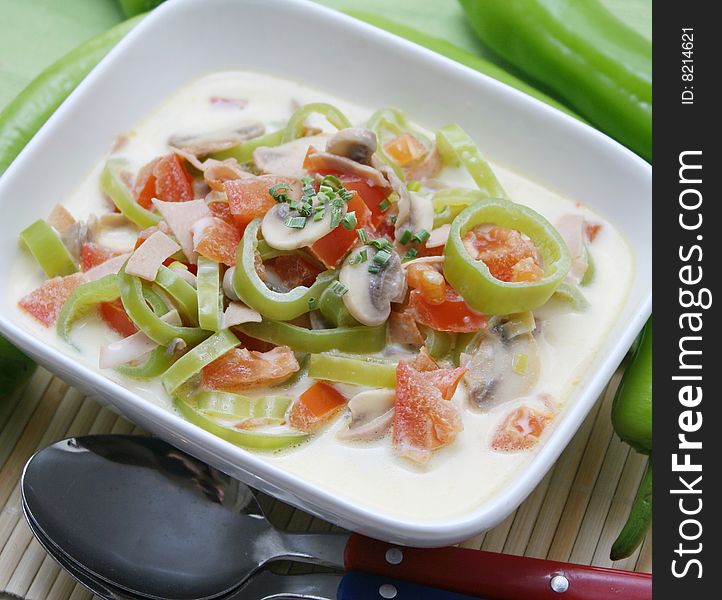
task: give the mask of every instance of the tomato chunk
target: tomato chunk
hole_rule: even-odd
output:
[[[129,317],[126,312],[120,299],[110,302],[104,302],[99,304],[99,312],[101,317],[106,324],[117,333],[123,337],[127,337],[137,332],[137,327]]]
[[[541,267],[541,256],[538,249],[532,240],[518,231],[494,225],[480,225],[467,233],[463,240],[465,248],[474,259],[483,261],[487,266],[492,276],[502,281],[537,281],[543,277],[543,271]]]
[[[154,197],[164,201],[188,201],[194,199],[193,181],[181,158],[174,154],[170,154],[159,159],[156,159],[141,169],[136,180],[136,186],[137,202],[145,208],[150,208]]]
[[[105,262],[109,259],[119,255],[120,253],[112,249],[93,242],[84,242],[81,247],[81,265],[82,271],[86,271]]]
[[[381,205],[389,196],[392,191],[390,187],[373,186],[369,185],[367,181],[357,176],[341,174],[339,177],[346,189],[356,192],[372,213],[369,219],[370,228],[377,229],[381,223],[385,221],[388,214],[388,207],[385,211]]]
[[[462,297],[454,290],[450,286],[446,286],[444,302],[437,304],[430,304],[419,290],[412,290],[410,296],[410,306],[413,310],[417,322],[439,331],[460,332],[472,332],[482,330],[486,325],[486,317],[468,306]]]
[[[446,282],[442,273],[434,266],[428,263],[417,263],[409,265],[407,269],[407,280],[410,287],[414,289],[418,289],[427,303],[434,305],[442,304],[446,299]]]
[[[206,226],[198,237],[194,239],[195,252],[205,257],[228,266],[234,266],[236,263],[236,250],[241,240],[241,233],[237,226],[228,223],[215,217],[210,224]]]
[[[491,443],[493,449],[502,452],[513,452],[530,449],[538,442],[545,428],[553,419],[552,411],[542,411],[526,406],[521,406],[510,412],[500,424],[496,430]]]
[[[318,429],[335,415],[346,403],[346,398],[331,385],[321,382],[316,382],[304,392],[292,406],[288,419],[289,424],[300,431],[311,432]]]
[[[277,383],[286,379],[300,368],[293,352],[286,346],[279,346],[267,352],[250,351],[245,348],[234,348],[202,369],[202,383],[207,388],[231,391],[241,391],[255,387]]]
[[[428,151],[425,145],[415,136],[407,132],[403,133],[385,143],[384,149],[391,159],[397,164],[402,167],[407,167],[415,164],[422,160],[426,155]]]
[[[422,347],[421,351],[410,364],[414,368],[420,372],[421,376],[431,383],[441,392],[442,396],[445,400],[450,400],[453,396],[458,386],[468,369],[465,367],[460,367],[452,369],[444,368],[440,368],[438,364],[428,353],[425,347]]]
[[[57,277],[47,280],[38,288],[25,296],[17,304],[45,326],[49,327],[55,323],[62,307],[72,292],[79,286],[85,282],[85,276],[81,273],[74,274],[62,277]]]
[[[289,289],[301,286],[310,287],[315,281],[321,270],[299,255],[292,254],[280,256],[274,259],[272,265],[275,272]]]
[[[311,251],[327,268],[333,268],[344,258],[359,239],[355,229],[367,227],[372,213],[358,194],[354,194],[347,204],[347,212],[355,212],[357,220],[356,228],[349,230],[340,225],[309,247]]]
[[[431,457],[433,450],[452,443],[459,432],[463,430],[463,425],[457,409],[454,404],[444,399],[441,392],[424,374],[405,361],[400,361],[397,367],[397,381],[392,442],[396,453],[415,462],[426,463]]]
[[[234,225],[236,224],[236,222],[230,211],[230,206],[228,202],[214,201],[208,201],[208,207],[212,215]]]
[[[263,215],[276,204],[268,190],[273,186],[282,182],[297,187],[297,181],[293,178],[271,175],[262,175],[257,177],[251,177],[225,181],[223,185],[228,201],[231,213],[239,226],[244,227],[254,219]]]

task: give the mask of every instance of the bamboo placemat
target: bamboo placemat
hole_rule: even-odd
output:
[[[465,547],[585,564],[651,572],[651,535],[632,557],[612,564],[608,550],[625,520],[646,464],[646,458],[632,451],[613,434],[609,416],[611,403],[619,378],[617,373],[573,440],[551,471],[519,509],[499,526],[464,543]],[[18,480],[26,460],[38,449],[64,437],[93,433],[123,433],[140,432],[135,426],[40,368],[25,389],[14,397],[0,403],[0,589],[0,598],[11,596],[37,600],[88,600],[91,594],[60,570],[33,538],[22,516]],[[269,498],[262,498],[262,504],[267,515],[276,526],[292,530],[329,530],[331,525]]]

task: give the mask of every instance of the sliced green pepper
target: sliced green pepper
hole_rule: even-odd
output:
[[[220,290],[220,271],[218,263],[199,255],[197,265],[197,285],[198,307],[198,318],[199,326],[204,329],[217,332],[221,330],[222,308],[222,298]]]
[[[220,391],[203,391],[196,394],[194,398],[198,409],[207,415],[223,418],[266,418],[283,420],[292,401],[289,396],[267,396],[253,398],[233,393]]]
[[[100,186],[102,191],[109,197],[124,216],[139,227],[144,229],[154,226],[160,222],[160,216],[147,210],[139,205],[119,174],[124,163],[118,159],[112,159],[107,161],[101,174],[100,179]]]
[[[58,317],[56,325],[56,331],[61,338],[70,343],[70,332],[75,321],[102,302],[111,302],[117,299],[120,295],[117,283],[117,276],[112,273],[100,279],[80,285],[70,295],[63,305]]]
[[[77,272],[78,268],[75,261],[55,230],[45,220],[39,219],[19,233],[20,237],[48,277],[64,276]]]
[[[161,379],[163,386],[170,395],[183,384],[200,371],[204,367],[241,343],[230,330],[226,329],[213,335],[185,354],[172,365],[163,375]]]
[[[563,281],[557,288],[553,294],[570,303],[574,311],[580,312],[588,308],[589,304],[582,292],[576,285],[572,285]]]
[[[457,334],[451,332],[439,331],[426,326],[424,331],[425,339],[425,345],[430,356],[435,359],[439,359],[443,358],[449,354],[453,348],[456,341]]]
[[[270,342],[279,345],[286,345],[299,352],[319,353],[334,350],[353,353],[371,353],[381,351],[386,345],[386,326],[367,327],[365,326],[310,330],[283,322],[265,320],[260,323],[246,323],[237,327],[244,333],[254,338]]]
[[[352,327],[360,325],[358,321],[352,317],[345,305],[341,296],[330,287],[328,287],[321,293],[318,304],[318,308],[325,320],[331,325],[335,327]]]
[[[487,161],[482,156],[477,146],[458,124],[450,124],[438,130],[436,136],[437,148],[444,164],[454,166],[463,165],[467,170],[477,185],[487,196],[505,198],[507,195]]]
[[[396,371],[397,363],[366,357],[351,357],[328,354],[312,354],[309,359],[308,376],[317,379],[378,388],[396,388]]]
[[[253,432],[246,430],[232,428],[218,423],[208,418],[180,396],[175,396],[175,405],[183,416],[191,423],[229,442],[239,446],[261,450],[276,450],[298,444],[307,439],[308,434],[298,432],[276,433]]]
[[[242,241],[237,250],[237,266],[234,272],[233,283],[235,292],[245,304],[261,313],[266,318],[276,320],[291,320],[310,311],[318,300],[322,291],[335,279],[335,274],[331,271],[322,272],[311,287],[300,286],[286,293],[278,292],[269,289],[259,277],[255,267],[255,254],[258,243],[258,233],[262,220],[258,218],[250,223],[246,228]]]
[[[239,164],[246,164],[253,161],[253,151],[259,147],[274,147],[280,145],[283,141],[285,129],[281,129],[243,142],[241,144],[225,150],[212,153],[208,156],[218,160],[225,160],[229,158],[236,159]]]
[[[396,137],[405,132],[411,132],[411,127],[406,116],[401,110],[394,108],[383,108],[376,111],[370,118],[366,126],[376,134],[379,143],[376,153],[381,159],[386,164],[392,168],[401,181],[405,181],[406,179],[404,170],[387,154],[383,144],[391,138],[385,132],[389,132],[392,136]],[[414,131],[413,135],[422,140],[427,148],[430,146],[430,142],[420,133]]]
[[[192,346],[206,339],[211,334],[201,328],[176,326],[162,321],[147,304],[143,292],[143,286],[139,278],[128,275],[122,268],[117,277],[117,283],[123,305],[128,315],[138,328],[145,333],[148,337],[162,346],[166,346],[176,339],[180,339]]]
[[[502,199],[489,198],[478,202],[464,210],[454,219],[445,249],[444,273],[448,281],[473,309],[491,315],[507,314],[531,310],[544,304],[552,295],[569,271],[571,261],[566,244],[554,227],[539,214],[527,207]],[[545,273],[541,280],[533,282],[504,282],[493,277],[485,263],[471,257],[464,246],[463,237],[476,226],[489,223],[517,230],[529,236],[539,250],[543,258]]]
[[[352,127],[351,123],[345,115],[336,107],[327,103],[318,102],[307,104],[298,108],[290,118],[285,129],[283,139],[283,143],[290,142],[303,136],[305,122],[310,115],[315,113],[323,115],[333,126],[340,130],[341,129]]]
[[[169,353],[167,348],[162,346],[158,346],[149,353],[147,358],[143,363],[136,365],[125,364],[117,366],[115,370],[122,375],[128,377],[135,379],[153,379],[163,374],[175,361],[175,354]]]
[[[155,281],[155,283],[170,296],[182,318],[187,322],[193,325],[198,325],[198,298],[196,290],[175,271],[165,266],[161,266],[158,271]]]

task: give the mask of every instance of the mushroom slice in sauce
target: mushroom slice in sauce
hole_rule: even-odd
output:
[[[419,193],[409,191],[406,186],[391,168],[387,166],[380,169],[398,197],[397,205],[398,213],[395,228],[395,236],[398,241],[407,229],[414,235],[423,229],[429,232],[433,229],[434,211],[430,197]]]
[[[178,134],[172,136],[168,139],[168,144],[196,156],[204,156],[211,153],[228,149],[239,144],[244,141],[263,135],[265,131],[264,124],[253,122],[231,130],[221,130],[195,134],[182,135]]]
[[[399,289],[405,286],[405,275],[401,266],[401,260],[398,254],[392,250],[388,259],[380,268],[378,273],[369,273],[369,265],[374,264],[374,256],[379,252],[374,246],[364,246],[351,253],[342,266],[339,276],[339,281],[349,289],[342,297],[345,305],[352,316],[361,323],[368,326],[375,326],[386,322],[390,314],[392,301],[397,298]],[[362,251],[366,251],[368,259],[361,263],[357,257]]]
[[[348,402],[350,417],[347,428],[339,431],[337,435],[339,439],[351,441],[371,441],[384,436],[390,428],[393,420],[393,411],[395,399],[395,389],[374,389],[364,391],[357,394]]]
[[[332,172],[359,177],[372,187],[376,186],[388,189],[389,183],[380,170],[374,167],[357,162],[348,158],[327,152],[316,151],[308,154],[304,162],[310,171],[315,172]]]
[[[538,346],[532,334],[522,334],[510,339],[504,339],[500,333],[492,330],[482,333],[479,345],[471,355],[462,355],[463,363],[468,369],[464,379],[467,386],[469,403],[474,409],[487,410],[493,407],[525,396],[537,382],[540,374],[540,360]]]
[[[298,139],[275,147],[260,146],[253,151],[253,158],[255,166],[261,173],[295,177],[300,177],[307,174],[303,167],[304,160],[310,146],[323,146],[329,137],[327,133]]]
[[[377,140],[376,135],[372,130],[361,128],[347,128],[340,130],[329,139],[326,145],[326,152],[350,159],[359,163],[370,165],[371,158],[377,148]]]
[[[304,227],[300,228],[292,228],[285,224],[286,218],[300,216],[298,212],[291,209],[287,203],[279,203],[272,207],[263,218],[261,228],[264,239],[271,247],[281,250],[293,250],[311,245],[332,231],[331,223],[332,215],[331,207],[326,206],[323,216],[320,220],[316,221],[313,216],[307,217]],[[341,217],[345,216],[346,208],[344,204],[341,208]],[[316,204],[314,210],[320,205]]]

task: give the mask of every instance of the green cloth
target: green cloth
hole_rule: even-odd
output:
[[[80,43],[120,21],[123,17],[116,0],[0,0],[0,110],[44,68]],[[387,19],[399,21],[425,32],[448,40],[465,49],[493,58],[476,39],[467,24],[457,0],[356,0],[316,0],[321,4],[340,9],[353,9],[382,13]],[[651,14],[652,0],[602,0],[606,5],[631,26],[651,38]]]

